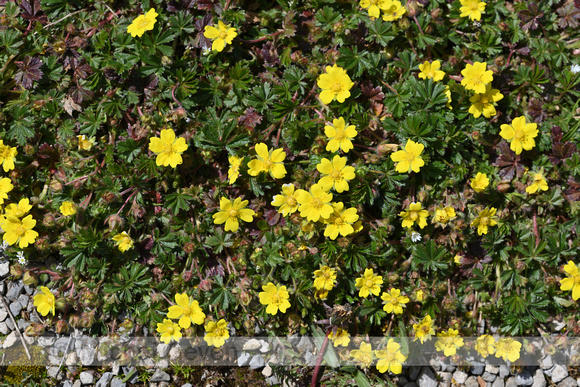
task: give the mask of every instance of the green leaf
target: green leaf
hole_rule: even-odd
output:
[[[167,195],[165,203],[166,206],[171,209],[172,213],[176,215],[179,214],[180,210],[188,210],[189,206],[188,200],[192,200],[193,198],[191,195],[180,192],[175,192]]]

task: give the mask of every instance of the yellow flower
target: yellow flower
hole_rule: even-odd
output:
[[[9,245],[13,245],[17,243],[20,248],[24,248],[34,243],[39,234],[35,231],[33,229],[36,224],[36,220],[33,219],[32,215],[27,216],[21,220],[15,216],[11,215],[7,215],[0,226],[5,232],[3,238]]]
[[[277,286],[270,282],[267,284],[262,286],[263,292],[259,292],[259,300],[261,304],[267,306],[266,313],[276,315],[279,309],[280,313],[285,313],[287,309],[292,305],[288,302],[289,296],[286,286]]]
[[[533,123],[526,123],[526,120],[524,116],[513,118],[511,126],[506,124],[501,125],[500,136],[509,142],[510,142],[510,149],[518,155],[521,154],[522,150],[530,150],[535,147],[535,143],[534,138],[538,135],[537,124]]]
[[[60,207],[60,212],[66,217],[76,214],[77,210],[77,207],[73,202],[69,201],[64,201]]]
[[[483,113],[484,118],[489,118],[496,115],[495,103],[504,98],[498,89],[492,89],[490,84],[488,84],[484,87],[486,88],[484,93],[478,93],[470,97],[470,101],[472,104],[469,110],[469,114],[470,113],[476,118],[480,117]]]
[[[328,219],[324,220],[327,224],[323,235],[329,237],[334,241],[339,235],[346,236],[353,233],[354,231],[352,224],[356,222],[359,217],[356,208],[352,208],[344,209],[343,202],[332,203],[333,211],[332,215]]]
[[[406,9],[402,5],[400,1],[394,0],[388,0],[387,2],[388,6],[384,10],[384,14],[382,18],[385,21],[391,22],[399,19],[406,13]]]
[[[415,294],[417,301],[422,302],[424,299],[425,295],[423,290],[419,289],[418,288],[415,292]]]
[[[461,85],[465,87],[466,90],[472,90],[476,93],[485,93],[487,84],[492,82],[493,78],[493,74],[491,70],[486,70],[487,63],[483,62],[474,62],[473,66],[472,64],[467,64],[465,69],[460,72],[465,78],[461,81]]]
[[[389,338],[386,350],[375,351],[375,354],[378,359],[376,366],[377,370],[381,373],[384,373],[390,370],[394,374],[400,374],[402,371],[402,364],[406,361],[407,357],[401,353],[401,348],[400,344],[396,343],[392,338]]]
[[[350,90],[354,85],[347,73],[343,68],[339,67],[335,65],[326,67],[326,73],[320,75],[317,81],[317,85],[323,90],[320,94],[320,99],[322,103],[327,105],[336,99],[339,103],[343,103],[345,99],[350,97]]]
[[[458,348],[462,347],[465,344],[462,338],[458,337],[458,331],[450,328],[447,332],[443,331],[437,334],[438,338],[439,337],[435,344],[435,346],[438,351],[443,351],[445,356],[452,356],[456,354]]]
[[[343,152],[347,153],[349,150],[353,149],[353,145],[351,141],[357,134],[355,126],[353,125],[346,126],[345,119],[341,117],[333,120],[333,126],[326,125],[324,129],[325,130],[325,134],[330,140],[326,146],[326,150],[332,152],[336,152],[340,148]]]
[[[221,21],[218,21],[218,28],[211,26],[205,26],[204,37],[213,40],[212,46],[212,50],[220,52],[223,50],[226,44],[231,44],[233,39],[237,36],[236,28],[231,27],[225,24]]]
[[[230,185],[235,183],[235,182],[239,176],[239,171],[242,161],[242,159],[236,156],[229,156],[228,160],[230,165],[228,172],[229,183]]]
[[[484,11],[487,3],[477,0],[460,0],[462,7],[460,7],[460,13],[461,11],[460,17],[464,17],[468,16],[472,21],[475,20],[479,21],[481,18],[481,14],[485,13]]]
[[[16,204],[12,203],[6,206],[5,210],[5,214],[8,215],[12,215],[18,217],[16,218],[20,218],[27,214],[31,209],[32,207],[29,203],[29,199],[25,198],[26,199],[21,199],[18,204]]]
[[[320,163],[317,165],[317,169],[322,175],[322,176],[318,183],[323,189],[327,191],[333,188],[339,193],[350,190],[349,189],[348,181],[355,178],[355,169],[351,166],[346,166],[347,158],[335,155],[331,163],[330,159],[322,158]]]
[[[127,27],[127,32],[130,33],[132,37],[136,36],[141,37],[145,31],[152,30],[156,22],[156,18],[158,15],[153,7],[144,15],[139,15],[132,23],[132,24]]]
[[[413,328],[415,332],[415,336],[414,341],[420,340],[422,345],[426,340],[430,340],[431,335],[435,334],[433,327],[433,322],[430,315],[426,315],[420,324],[413,324]]]
[[[267,145],[263,143],[259,143],[254,147],[257,155],[257,159],[251,160],[248,164],[249,169],[248,172],[251,176],[256,176],[262,172],[269,172],[274,179],[283,179],[287,172],[284,166],[283,162],[287,154],[281,148],[269,151]]]
[[[0,141],[0,164],[2,164],[4,172],[7,172],[15,168],[14,162],[15,158],[18,153],[16,147],[10,147],[9,145],[5,145],[1,139]]]
[[[436,60],[432,62],[426,61],[422,64],[419,65],[419,69],[421,72],[417,75],[422,79],[426,79],[431,78],[435,82],[442,80],[444,78],[445,74],[443,71],[439,70],[440,66],[440,61]]]
[[[485,209],[481,211],[477,217],[471,222],[470,226],[474,227],[477,226],[478,235],[487,234],[488,230],[488,226],[493,226],[497,225],[495,214],[497,210],[495,207],[489,208],[486,207]]]
[[[182,164],[182,158],[181,154],[189,148],[183,136],[176,139],[175,132],[171,129],[163,129],[160,133],[160,138],[154,137],[150,139],[149,150],[157,154],[156,163],[157,166],[166,166],[170,165],[172,168],[176,168],[178,164]]]
[[[329,291],[333,289],[336,283],[336,276],[337,278],[336,270],[325,265],[321,266],[319,270],[314,271],[314,281],[313,285],[316,289]]]
[[[124,252],[132,248],[133,248],[133,243],[134,243],[131,237],[124,231],[121,233],[116,235],[112,238],[116,243],[118,247],[121,252]]]
[[[205,328],[206,333],[204,339],[209,346],[214,346],[218,348],[224,345],[226,340],[230,338],[229,332],[227,327],[228,323],[224,319],[220,319],[216,324],[214,321],[209,321]]]
[[[541,171],[539,172],[529,174],[532,176],[533,180],[532,184],[526,188],[526,193],[530,194],[534,194],[540,190],[544,191],[548,190],[548,187],[547,182]]]
[[[333,195],[325,190],[318,184],[311,185],[310,192],[303,190],[298,190],[297,196],[297,200],[300,205],[299,209],[301,217],[306,217],[308,221],[316,222],[321,218],[328,219],[334,211],[331,202]]]
[[[495,339],[490,335],[483,335],[478,337],[475,343],[475,348],[478,353],[484,358],[494,353],[495,351]]]
[[[332,331],[328,336],[329,340],[333,342],[334,347],[342,346],[347,347],[350,342],[350,334],[345,330],[341,328],[336,328],[336,332]]]
[[[434,223],[435,222],[446,224],[452,219],[456,217],[456,213],[453,207],[446,207],[444,208],[437,208],[435,211],[435,215],[433,219]]]
[[[169,344],[173,340],[178,341],[182,338],[181,329],[178,324],[174,323],[171,319],[164,319],[162,323],[157,323],[157,332],[162,334],[160,340],[166,344]]]
[[[392,288],[389,292],[383,292],[381,298],[385,303],[383,310],[388,313],[401,314],[403,313],[403,307],[407,307],[405,304],[409,302],[409,298],[401,295],[401,289]]]
[[[34,306],[36,306],[38,311],[42,316],[46,316],[49,312],[55,315],[55,298],[51,291],[46,287],[42,286],[40,290],[43,293],[36,294],[34,297]]]
[[[360,2],[360,6],[365,9],[369,8],[368,9],[368,11],[369,17],[374,18],[378,18],[380,15],[380,10],[382,9],[384,10],[388,4],[390,4],[391,0],[361,0]]]
[[[179,294],[179,293],[175,295],[175,300],[177,304],[169,307],[167,317],[171,319],[179,319],[179,326],[187,330],[193,323],[201,326],[204,323],[206,316],[199,305],[198,301],[191,298],[185,293]]]
[[[271,204],[275,206],[279,207],[278,212],[285,216],[293,213],[297,211],[298,207],[297,196],[298,198],[298,191],[295,191],[295,188],[293,184],[283,184],[282,189],[282,193],[275,196]]]
[[[456,254],[453,259],[455,264],[461,264],[461,259],[464,257],[460,256],[462,255]]]
[[[378,296],[380,292],[380,287],[383,283],[383,279],[381,276],[375,275],[372,268],[366,268],[363,276],[356,279],[355,286],[360,289],[359,292],[359,297],[367,298],[371,292],[373,295]]]
[[[236,198],[233,202],[223,196],[220,201],[220,211],[214,214],[213,213],[214,224],[221,224],[225,223],[225,231],[237,232],[239,228],[239,219],[245,222],[252,222],[255,213],[252,209],[245,208],[249,202],[248,200],[243,200],[240,198]]]
[[[476,177],[470,180],[471,184],[471,186],[475,192],[479,193],[485,190],[489,184],[489,179],[486,174],[478,172],[476,175]]]
[[[11,191],[14,187],[11,182],[10,178],[4,178],[0,179],[0,204],[4,204],[4,199],[7,199],[8,197],[7,193]]]
[[[400,150],[391,154],[391,160],[396,163],[396,171],[400,173],[410,173],[410,171],[419,172],[421,167],[425,164],[423,160],[420,156],[424,149],[424,144],[416,143],[412,140],[408,140],[405,146],[405,150]]]
[[[560,280],[561,284],[560,289],[564,291],[572,290],[572,297],[575,301],[580,298],[580,273],[578,268],[573,261],[570,260],[564,267],[564,271],[567,273],[567,278]]]
[[[422,205],[419,201],[418,203],[411,203],[408,210],[400,212],[399,216],[403,218],[402,227],[412,228],[414,223],[417,223],[421,229],[427,226],[427,218],[429,215],[429,211],[422,209]]]
[[[352,350],[350,353],[350,357],[353,357],[359,364],[363,368],[369,367],[372,362],[373,358],[373,353],[372,349],[371,344],[362,342],[358,350]]]
[[[95,142],[94,137],[87,138],[85,135],[79,135],[77,136],[78,142],[78,149],[81,150],[85,150],[87,151],[91,149]]]
[[[324,289],[316,289],[315,292],[314,296],[316,299],[325,300],[327,299],[329,291]]]
[[[501,358],[505,361],[516,362],[520,357],[520,351],[522,344],[514,339],[508,338],[502,338],[496,342],[495,347],[495,357]]]

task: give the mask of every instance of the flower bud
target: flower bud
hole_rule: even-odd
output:
[[[35,153],[35,149],[33,145],[28,144],[24,146],[24,153],[27,155],[33,155]]]
[[[194,252],[195,250],[195,245],[193,243],[189,242],[187,243],[185,243],[183,247],[184,252],[189,254]]]
[[[125,333],[129,334],[133,329],[134,327],[134,325],[132,321],[128,319],[125,319],[118,327],[117,332],[122,334]]]
[[[198,287],[201,291],[207,292],[211,290],[212,288],[212,281],[209,279],[205,279],[201,281]]]
[[[103,194],[102,198],[105,203],[108,204],[112,203],[115,199],[115,194],[111,192],[107,192]]]
[[[28,286],[36,286],[37,282],[37,278],[32,274],[28,271],[24,273],[23,278],[23,283]]]
[[[246,291],[244,290],[239,293],[238,298],[241,304],[245,306],[249,305],[249,302],[250,304],[252,298],[250,294]]]
[[[50,247],[50,245],[47,237],[41,237],[35,241],[35,246],[38,250],[43,251],[45,251],[49,249]]]
[[[70,315],[69,318],[68,322],[70,326],[74,328],[78,328],[80,325],[80,317],[77,315]]]
[[[11,266],[10,267],[10,274],[16,279],[18,279],[22,277],[24,271],[22,267],[19,265],[13,265]]]
[[[500,193],[504,193],[509,190],[510,186],[510,183],[508,182],[500,182],[502,183],[498,184],[497,189]]]
[[[407,9],[408,13],[409,16],[412,17],[416,16],[419,11],[420,6],[419,5],[416,1],[410,1],[406,4],[405,8]]]
[[[397,150],[399,146],[398,144],[382,143],[377,147],[377,151],[380,155],[384,155],[388,153],[393,152]]]
[[[31,323],[25,330],[25,334],[29,336],[36,337],[41,335],[45,333],[45,328],[43,324],[37,323]]]
[[[53,227],[55,224],[55,219],[52,213],[48,213],[44,215],[43,220],[43,225],[48,228]]]
[[[54,192],[59,192],[62,190],[63,186],[61,182],[55,179],[52,179],[49,184],[50,189]]]
[[[124,224],[124,220],[118,215],[114,214],[109,216],[106,220],[107,223],[110,231],[115,231],[121,228],[123,228]]]
[[[60,297],[55,300],[55,308],[59,310],[64,311],[66,307],[67,303],[66,299],[64,297]]]
[[[79,320],[79,325],[84,328],[90,328],[93,324],[95,319],[94,317],[95,313],[96,312],[93,311],[89,312],[83,312],[81,315],[80,322]]]
[[[440,17],[442,13],[442,10],[439,8],[437,8],[431,11],[431,17],[432,19],[436,19]]]
[[[59,334],[65,333],[68,332],[68,325],[65,320],[57,320],[54,325],[55,327],[55,332]]]
[[[193,275],[192,271],[188,270],[189,271],[185,271],[182,275],[182,278],[184,282],[188,282],[192,280]]]

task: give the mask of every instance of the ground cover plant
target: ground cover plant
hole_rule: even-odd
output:
[[[521,344],[509,337],[540,334],[554,318],[565,321],[570,335],[577,335],[580,280],[577,264],[580,187],[579,123],[580,77],[580,1],[333,1],[101,1],[23,0],[0,2],[0,197],[4,246],[12,264],[11,275],[39,288],[34,302],[45,323],[32,325],[29,332],[82,330],[93,335],[112,335],[121,327],[146,328],[164,342],[201,335],[209,346],[222,347],[234,326],[237,336],[252,336],[257,325],[270,335],[313,334],[322,329],[342,358],[359,361],[343,373],[382,381],[399,372],[408,355],[395,336],[431,343],[446,357],[464,345],[461,337],[480,336],[474,351],[506,360],[517,361]],[[482,321],[499,328],[503,342],[477,332]],[[385,336],[384,344],[373,348],[363,337]],[[339,348],[349,343],[357,348],[351,352]]]

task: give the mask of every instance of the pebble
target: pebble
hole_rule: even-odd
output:
[[[8,314],[6,310],[3,305],[0,305],[0,322],[4,321],[7,318]]]
[[[472,362],[471,373],[474,375],[479,376],[477,375],[482,375],[486,366],[484,363],[476,362]]]
[[[250,354],[246,352],[242,352],[238,358],[237,361],[239,367],[247,366],[249,364],[251,357],[251,355]]]
[[[495,365],[489,364],[488,363],[485,367],[485,372],[487,372],[491,374],[498,374],[499,372],[499,367]]]
[[[516,375],[516,381],[517,385],[522,386],[531,386],[533,383],[533,375],[527,370],[523,370],[520,374]]]
[[[77,356],[75,352],[70,352],[66,355],[64,364],[70,366],[75,365],[77,362]]]
[[[505,387],[516,387],[517,385],[516,381],[516,377],[514,376],[510,377],[509,377],[506,382]]]
[[[52,346],[55,342],[55,337],[47,336],[39,336],[38,339],[38,345],[43,347],[47,347]]]
[[[439,371],[441,372],[437,372],[437,377],[439,381],[438,387],[450,387],[453,376],[454,375],[450,372],[443,372]]]
[[[169,352],[170,348],[169,344],[161,343],[157,345],[157,350],[158,356],[162,358],[167,356]]]
[[[423,367],[416,381],[419,386],[422,387],[437,387],[437,380],[431,369],[427,367]]]
[[[5,339],[3,343],[3,348],[8,348],[12,346],[17,342],[18,338],[16,332],[11,332]]]
[[[33,286],[28,285],[24,285],[24,290],[27,295],[30,296],[35,293],[36,288]]]
[[[189,383],[185,383],[187,384],[184,384],[180,387],[194,387]]]
[[[314,347],[312,343],[308,337],[304,336],[300,339],[300,341],[296,346],[297,349],[303,353],[310,351],[312,351]]]
[[[94,382],[94,378],[92,374],[88,372],[84,371],[85,372],[81,372],[79,376],[80,382],[83,384],[93,384]]]
[[[86,366],[90,366],[94,362],[96,355],[96,349],[94,348],[84,348],[79,351],[79,357],[82,364],[82,365]]]
[[[533,381],[533,387],[546,387],[547,383],[543,373],[541,369],[537,369],[534,376]]]
[[[170,349],[169,354],[170,361],[175,362],[179,360],[182,357],[183,353],[183,348],[180,346],[175,346]]]
[[[126,383],[122,381],[119,377],[114,377],[111,381],[110,387],[126,387]]]
[[[561,387],[577,387],[578,385],[576,381],[576,380],[571,377],[567,377],[556,386]]]
[[[21,319],[17,321],[17,324],[20,330],[23,331],[31,324],[30,322],[23,320],[25,319]]]
[[[262,355],[254,355],[251,359],[249,363],[250,368],[253,370],[263,367],[264,367],[265,363],[265,361]]]
[[[55,366],[53,366],[47,368],[47,375],[52,378],[57,378],[57,376],[60,378],[62,378],[61,373],[59,373],[59,367]]]
[[[14,302],[13,302],[9,305],[10,311],[14,317],[18,316],[23,308],[20,302],[16,301]]]
[[[11,282],[8,287],[8,291],[5,297],[11,301],[17,301],[18,298],[22,292],[23,288],[24,288],[24,284],[20,282]]]
[[[505,387],[505,383],[503,378],[499,377],[495,379],[491,386],[492,387]]]
[[[566,367],[559,364],[556,364],[552,370],[551,374],[551,378],[553,383],[558,383],[568,377],[568,372]]]
[[[490,382],[490,383],[494,381],[497,377],[497,375],[486,371],[482,376],[481,376],[483,380],[487,381],[485,382]]]
[[[431,358],[429,362],[430,366],[431,367],[433,371],[438,372],[443,370],[440,362],[439,359],[435,358]]]
[[[169,382],[171,379],[170,375],[160,369],[156,369],[155,373],[151,376],[150,381],[153,382]]]
[[[461,384],[465,383],[466,379],[468,378],[468,374],[462,371],[457,370],[453,375],[453,381],[454,379],[456,383]]]
[[[113,376],[111,373],[112,372],[105,372],[97,382],[95,385],[95,387],[108,387],[109,383]]]
[[[466,379],[465,384],[466,387],[479,387],[478,379],[474,376],[471,376]]]
[[[257,350],[257,349],[261,348],[262,345],[261,344],[258,340],[254,339],[250,339],[244,344],[242,349],[245,351]]]
[[[260,351],[261,353],[265,353],[269,351],[270,349],[270,344],[267,342],[263,340],[261,340],[261,346]]]
[[[553,363],[552,358],[550,355],[548,355],[542,359],[540,364],[540,368],[543,370],[545,370],[549,369],[553,367]]]
[[[0,278],[6,277],[9,273],[9,262],[2,260],[4,261],[0,261]]]
[[[156,367],[161,369],[165,369],[169,368],[169,361],[166,359],[161,359],[156,363]]]
[[[306,365],[312,367],[314,367],[316,364],[317,358],[313,353],[309,351],[310,352],[306,352],[305,359]]]
[[[263,376],[267,378],[271,376],[273,372],[273,371],[269,364],[267,364],[262,371]]]
[[[499,368],[499,377],[503,379],[510,375],[510,368],[508,367],[504,364],[502,364]]]

